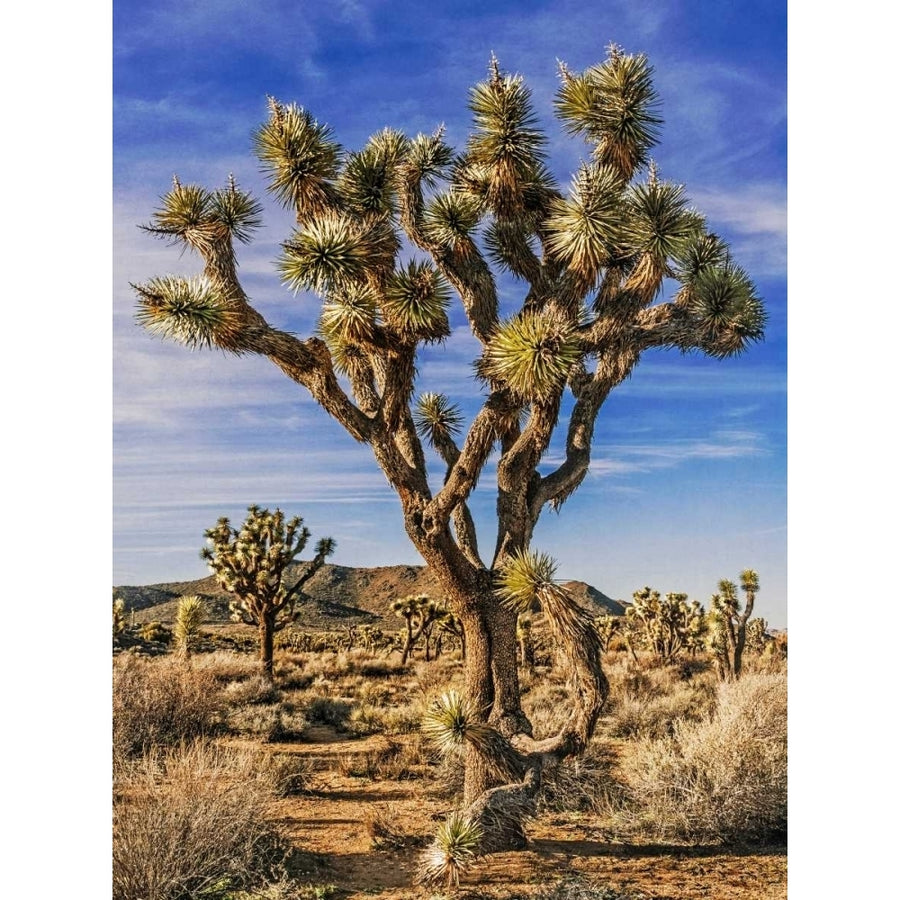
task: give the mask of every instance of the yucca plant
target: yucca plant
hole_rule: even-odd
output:
[[[420,864],[419,879],[423,884],[443,883],[447,888],[458,887],[460,876],[471,863],[479,847],[482,836],[482,829],[479,824],[468,819],[463,812],[455,811],[439,826],[433,842],[424,853]]]
[[[272,327],[253,306],[237,274],[235,246],[248,239],[260,219],[257,205],[230,181],[221,191],[174,183],[148,228],[151,232],[201,255],[204,271],[193,280],[165,276],[137,285],[139,320],[153,332],[193,347],[264,356],[303,389],[358,442],[367,445],[399,498],[407,534],[433,573],[466,641],[466,696],[474,722],[492,726],[492,748],[466,751],[465,807],[477,818],[509,791],[528,794],[540,773],[524,760],[559,758],[582,750],[605,694],[597,629],[539,560],[508,566],[528,557],[533,532],[544,508],[559,509],[589,472],[595,422],[610,393],[629,377],[645,352],[668,348],[718,357],[735,356],[762,338],[766,313],[751,281],[691,203],[689,189],[658,171],[650,157],[663,123],[647,57],[611,45],[604,60],[580,73],[561,66],[555,111],[564,129],[587,144],[569,187],[557,185],[548,161],[548,142],[524,77],[504,71],[495,57],[469,97],[473,128],[462,147],[449,146],[443,128],[413,136],[382,129],[356,151],[340,147],[331,129],[305,109],[269,98],[267,120],[256,133],[254,146],[273,197],[293,212],[297,226],[282,245],[279,273],[289,289],[320,298],[319,334],[306,338]],[[561,733],[545,739],[537,756],[508,752],[533,740],[521,703],[516,662],[516,621],[527,604],[543,606],[560,652],[568,655],[573,675],[572,715]],[[474,369],[485,394],[479,411],[466,416],[451,396],[418,385],[420,349],[442,341],[463,323],[478,344]],[[488,554],[480,544],[468,502],[491,458],[496,475],[496,543]],[[214,538],[238,560],[237,533],[225,524]],[[244,588],[241,610],[260,621],[268,604],[248,614],[254,594]],[[505,833],[519,847],[520,828],[492,830],[498,849]],[[557,462],[547,451],[560,429],[565,452]],[[502,272],[512,273],[518,289],[498,286]],[[225,567],[222,577],[231,585],[239,582]],[[441,478],[429,479],[428,467],[436,464]]]
[[[207,608],[202,598],[196,595],[187,595],[180,598],[177,609],[174,626],[174,637],[177,648],[185,657],[189,658],[198,641],[201,634],[201,626],[207,615]]]

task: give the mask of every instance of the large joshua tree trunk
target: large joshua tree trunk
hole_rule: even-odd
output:
[[[276,627],[276,617],[274,613],[267,613],[260,616],[258,628],[259,632],[260,656],[261,671],[264,678],[271,682],[274,681],[274,639]]]

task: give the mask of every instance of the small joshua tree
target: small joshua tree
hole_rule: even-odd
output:
[[[603,612],[594,619],[594,627],[599,639],[601,649],[604,653],[608,652],[611,643],[614,636],[621,632],[624,620],[620,617],[614,617],[607,612]]]
[[[532,631],[533,627],[533,623],[531,617],[519,615],[517,626],[517,639],[519,647],[519,663],[529,675],[534,675],[535,669],[535,651]]]
[[[704,614],[701,606],[696,600],[689,604],[685,593],[667,593],[662,600],[659,593],[648,586],[633,594],[633,604],[626,609],[626,618],[632,638],[651,651],[662,664],[673,662],[684,649],[689,649],[696,640],[696,635],[702,631]]]
[[[240,529],[233,528],[227,518],[220,518],[216,526],[204,532],[210,545],[201,551],[201,555],[209,564],[220,586],[237,596],[231,605],[233,620],[256,626],[259,630],[260,656],[263,674],[270,681],[273,677],[274,634],[293,621],[295,604],[303,586],[321,567],[337,546],[332,538],[323,538],[317,543],[315,556],[291,586],[287,586],[288,569],[298,558],[310,538],[310,533],[299,516],[286,520],[280,508],[273,512],[253,505],[248,508],[248,515]]]
[[[771,636],[768,632],[768,624],[766,619],[759,617],[748,620],[746,632],[746,649],[758,654],[764,653],[767,647],[773,640]]]
[[[199,639],[201,632],[200,628],[207,614],[206,605],[198,595],[188,595],[182,597],[179,601],[175,619],[174,634],[176,645],[185,658],[189,658]]]
[[[723,579],[718,584],[719,591],[710,598],[710,614],[709,647],[716,660],[720,677],[724,680],[737,680],[741,674],[743,654],[747,638],[747,626],[751,616],[759,586],[759,576],[754,570],[748,569],[741,572],[740,579],[741,589],[745,595],[744,607],[741,611],[737,592],[738,588],[734,583]]]

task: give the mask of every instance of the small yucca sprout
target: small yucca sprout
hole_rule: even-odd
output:
[[[433,702],[423,717],[422,732],[437,745],[441,753],[448,754],[459,750],[467,741],[477,746],[485,746],[492,729],[485,723],[479,722],[469,701],[454,689],[443,694]]]
[[[218,344],[240,324],[237,314],[204,277],[187,278],[163,276],[142,284],[131,285],[138,294],[136,321],[153,334],[178,341],[193,349]]]
[[[522,614],[530,611],[535,601],[540,599],[541,594],[549,588],[556,588],[558,584],[555,578],[556,570],[556,563],[549,555],[535,551],[522,550],[517,552],[504,563],[497,580],[496,592],[502,603]]]
[[[182,596],[179,601],[176,614],[174,629],[176,644],[183,653],[189,655],[195,645],[200,633],[200,628],[207,614],[206,606],[202,598],[196,595]]]
[[[323,304],[319,327],[320,332],[327,338],[332,338],[339,342],[367,342],[371,340],[378,311],[377,296],[366,286],[352,286],[346,290],[334,296]]]
[[[432,844],[425,852],[422,858],[419,878],[422,883],[444,883],[447,888],[459,886],[459,878],[471,862],[478,850],[483,834],[480,824],[469,820],[461,811],[455,811],[439,827]]]
[[[450,300],[450,287],[438,272],[428,263],[413,261],[406,268],[395,273],[387,284],[383,309],[386,320],[396,322],[402,330],[435,339],[446,337],[450,333],[446,310]]]
[[[461,431],[463,418],[458,406],[451,404],[446,396],[438,393],[426,392],[418,398],[417,405],[413,415],[415,426],[418,432],[425,437],[431,446],[435,446],[452,438]]]
[[[742,269],[730,263],[721,267],[704,270],[695,279],[691,296],[686,306],[707,338],[704,349],[708,354],[719,357],[734,355],[744,350],[748,344],[762,339],[766,320],[766,314],[761,300],[757,297],[753,283]]]
[[[524,400],[546,401],[563,386],[572,367],[579,360],[580,350],[577,337],[569,325],[544,314],[528,311],[502,324],[496,331],[479,365],[480,375],[503,382]]]

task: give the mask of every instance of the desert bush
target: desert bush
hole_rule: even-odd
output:
[[[226,650],[217,650],[213,652],[200,654],[193,661],[194,668],[208,673],[218,681],[223,682],[229,682],[249,678],[259,671],[258,661],[247,655]]]
[[[589,745],[584,754],[579,757],[565,759],[556,767],[542,772],[542,782],[536,805],[537,812],[582,812],[605,813],[621,805],[624,788],[615,775],[615,757],[601,745],[595,742]]]
[[[230,704],[235,705],[271,704],[279,699],[280,693],[272,681],[257,673],[246,679],[229,683],[224,690],[224,697]]]
[[[227,728],[235,734],[255,737],[264,742],[272,742],[292,740],[302,737],[309,720],[290,704],[276,703],[250,704],[230,709],[227,714]]]
[[[347,702],[322,696],[315,696],[308,703],[304,711],[307,720],[311,723],[330,725],[341,730],[346,724],[350,715],[351,707]]]
[[[201,741],[149,756],[131,771],[129,780],[114,802],[113,865],[113,900],[183,900],[188,897],[223,898],[233,889],[249,887],[268,877],[274,877],[276,867],[285,861],[288,846],[266,815],[266,805],[271,795],[270,787],[263,779],[247,776],[248,767],[255,763],[234,751],[226,751]]]
[[[313,768],[311,760],[305,757],[287,753],[270,753],[262,756],[257,766],[258,777],[262,778],[270,783],[273,794],[278,797],[285,797],[303,793],[308,789]]]
[[[113,741],[117,754],[131,755],[148,750],[155,745],[173,745],[181,741],[213,732],[221,722],[222,696],[215,678],[208,672],[183,665],[178,659],[166,658],[146,660],[126,651],[115,658],[113,672]]]
[[[707,715],[714,704],[714,696],[706,685],[683,684],[674,686],[669,692],[650,697],[645,693],[637,696],[627,693],[614,697],[606,733],[616,737],[637,737],[660,738],[673,733],[676,722],[683,720],[698,720]]]
[[[414,779],[422,776],[423,768],[429,763],[429,756],[419,735],[415,734],[405,741],[394,741],[388,740],[380,747],[360,753],[345,754],[338,759],[338,771],[346,777],[354,777],[365,778],[373,781]]]
[[[787,706],[786,677],[779,675],[748,674],[740,681],[720,685],[716,711],[699,722],[678,721],[670,738],[637,742],[624,768],[639,823],[657,834],[698,840],[719,839],[727,841],[751,840],[783,835],[786,828],[787,802]]]

